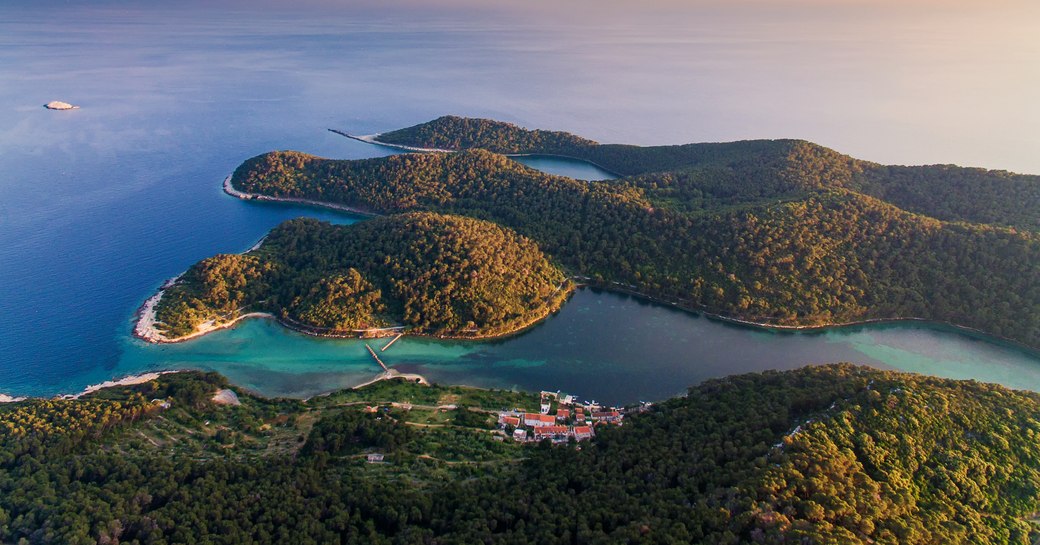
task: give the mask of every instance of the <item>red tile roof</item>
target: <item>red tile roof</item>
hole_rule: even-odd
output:
[[[566,426],[547,426],[545,427],[537,428],[533,431],[535,435],[561,435],[569,433],[569,428]]]

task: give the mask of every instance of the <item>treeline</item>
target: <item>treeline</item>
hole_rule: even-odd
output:
[[[656,146],[600,144],[567,133],[531,130],[492,120],[445,116],[429,122],[381,135],[380,140],[404,145],[458,150],[480,148],[500,153],[527,153],[564,155],[586,160],[624,176],[648,175],[639,183],[675,186],[675,176],[687,181],[678,188],[693,191],[722,192],[722,196],[744,192],[767,197],[777,192],[785,193],[794,188],[846,188],[882,199],[906,210],[931,216],[941,220],[991,224],[1037,231],[1040,227],[1040,176],[947,165],[919,166],[887,166],[855,159],[818,145],[800,140],[765,140]]]
[[[493,223],[468,218],[427,213],[416,213],[372,220],[348,226],[338,226],[307,219],[288,220],[270,233],[261,248],[246,255],[222,255],[207,259],[190,268],[179,283],[166,290],[157,308],[157,317],[168,336],[180,336],[194,331],[203,321],[228,321],[244,312],[266,311],[308,331],[338,333],[402,324],[410,327],[411,332],[463,336],[491,335],[508,332],[527,325],[557,309],[572,289],[562,272],[547,260],[535,243]]]
[[[36,444],[30,435],[0,432],[0,538],[3,543],[65,544],[280,543],[466,544],[471,543],[713,543],[974,544],[1031,544],[1038,532],[1029,520],[1040,507],[1040,396],[995,386],[879,371],[845,364],[736,376],[693,386],[687,396],[662,403],[643,414],[630,416],[622,428],[599,428],[595,441],[580,448],[542,445],[523,448],[491,439],[487,431],[410,426],[400,409],[365,414],[362,406],[339,406],[337,397],[301,402],[242,397],[242,406],[218,406],[206,401],[190,403],[192,390],[212,392],[221,385],[218,377],[189,374],[162,377],[158,382],[103,392],[95,399],[21,403],[0,408],[0,425],[29,410],[36,425],[68,435],[61,448]],[[154,395],[173,406],[119,419],[99,433],[78,434],[103,412],[120,413]],[[364,452],[386,453],[383,464],[365,464]],[[422,453],[451,450],[452,463]],[[437,397],[450,392],[433,386]]]
[[[814,147],[797,152],[816,159],[797,162],[798,168],[770,157],[743,156],[741,164],[642,176],[610,182],[584,182],[534,171],[499,155],[480,150],[448,154],[415,154],[360,161],[325,160],[292,152],[274,152],[250,159],[237,170],[232,182],[241,190],[272,195],[326,200],[388,213],[425,209],[492,220],[534,240],[574,274],[586,275],[610,287],[623,287],[727,316],[780,325],[816,325],[870,319],[919,317],[967,326],[1040,346],[1040,235],[976,224],[940,222],[843,187],[838,182],[863,175],[852,162],[837,170],[827,168],[829,154],[813,155]]]

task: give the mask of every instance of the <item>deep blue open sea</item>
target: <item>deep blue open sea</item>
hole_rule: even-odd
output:
[[[776,46],[793,55],[800,46],[852,47],[831,35],[801,44],[759,44],[761,55],[749,54],[748,29],[719,34],[720,15],[671,26],[569,26],[469,9],[443,12],[365,8],[287,13],[205,8],[99,7],[55,9],[0,7],[0,338],[0,393],[42,395],[77,391],[92,383],[149,370],[187,367],[219,370],[241,385],[265,394],[305,396],[370,379],[375,370],[358,341],[310,339],[259,319],[182,345],[150,346],[130,338],[133,312],[163,281],[212,253],[244,251],[282,220],[304,215],[345,223],[356,219],[316,208],[239,201],[222,194],[221,181],[244,159],[274,149],[292,149],[334,158],[374,157],[389,151],[327,132],[328,127],[366,134],[404,127],[448,113],[496,118],[532,126],[568,130],[603,141],[660,143],[772,136],[809,137],[871,158],[896,160],[914,151],[899,145],[873,147],[810,115],[820,103],[818,95],[776,109],[748,92],[746,108],[734,103],[730,87],[768,85],[769,71],[746,81],[758,62],[772,66]],[[404,339],[386,354],[388,363],[448,382],[570,391],[611,402],[663,398],[705,378],[739,372],[843,360],[962,378],[967,376],[1040,391],[1040,361],[1035,354],[945,329],[918,325],[865,327],[810,334],[777,334],[727,325],[609,293],[582,291],[557,315],[519,337],[482,343]],[[530,157],[531,166],[589,179],[606,176],[586,165]],[[51,99],[72,102],[82,109],[62,112],[41,108]],[[839,67],[851,61],[827,55],[816,60]],[[849,83],[837,76],[819,82],[839,88]],[[931,148],[918,150],[923,163],[936,156]],[[782,92],[800,83],[774,81]]]

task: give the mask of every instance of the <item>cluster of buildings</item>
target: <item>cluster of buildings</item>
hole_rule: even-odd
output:
[[[552,392],[541,392],[540,413],[532,413],[517,411],[504,411],[499,413],[498,418],[499,427],[507,431],[512,430],[512,437],[519,442],[537,442],[548,439],[555,443],[566,443],[572,438],[578,441],[590,440],[595,434],[595,427],[605,425],[622,425],[624,415],[618,408],[604,408],[593,402],[579,403],[575,397]]]

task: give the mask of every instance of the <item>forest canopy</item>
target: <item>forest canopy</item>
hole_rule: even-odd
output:
[[[366,330],[400,325],[415,333],[474,337],[507,333],[527,325],[558,309],[572,288],[563,273],[545,257],[534,242],[496,224],[475,219],[429,213],[414,213],[374,219],[353,225],[333,225],[309,219],[289,220],[273,230],[259,249],[244,255],[220,255],[201,261],[186,272],[179,283],[165,290],[157,309],[157,317],[168,336],[181,336],[191,333],[206,321],[226,322],[246,312],[268,312],[300,330],[324,334],[357,334]]]
[[[1032,227],[1038,219],[1030,199],[1040,199],[1040,183],[1029,177],[968,169],[885,167],[859,161],[810,143],[798,141],[753,141],[654,148],[635,148],[630,162],[627,147],[593,146],[642,173],[612,181],[588,182],[546,174],[526,167],[502,155],[479,149],[450,153],[414,153],[367,160],[329,160],[295,152],[273,152],[249,159],[236,170],[231,183],[240,190],[275,197],[301,198],[337,203],[385,214],[423,210],[474,217],[495,222],[534,241],[569,273],[609,288],[633,291],[690,308],[738,319],[779,326],[815,326],[867,320],[921,318],[970,327],[1040,347],[1040,235]],[[467,137],[451,135],[451,141],[478,142],[502,124],[493,124]],[[972,222],[999,216],[1014,227]],[[423,129],[468,128],[449,120]],[[1018,188],[1006,194],[1001,183]],[[949,191],[936,190],[949,179]],[[909,192],[898,190],[899,184],[915,188]]]
[[[239,391],[241,406],[216,405],[210,396],[228,383],[215,374],[177,373],[147,384],[103,390],[80,400],[32,400],[0,406],[0,542],[46,544],[298,543],[317,544],[737,543],[1029,545],[1039,534],[1031,520],[1040,508],[1040,396],[997,386],[876,370],[844,364],[736,376],[707,381],[642,413],[628,415],[623,426],[600,426],[592,442],[576,446],[520,445],[485,428],[476,411],[502,407],[537,407],[537,395],[387,381],[365,388],[302,401],[261,399]],[[382,463],[365,463],[367,452],[384,454]]]

